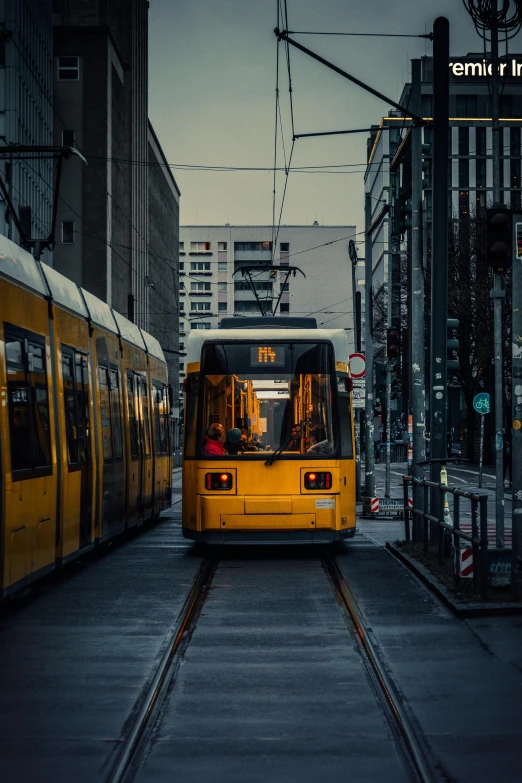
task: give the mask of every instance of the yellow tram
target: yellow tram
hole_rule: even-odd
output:
[[[7,596],[60,565],[129,528],[150,519],[171,502],[172,467],[170,454],[169,401],[166,362],[159,342],[104,303],[0,235],[0,597]]]
[[[344,330],[318,329],[314,318],[265,317],[223,319],[220,330],[193,330],[188,337],[183,470],[183,533],[186,538],[216,544],[249,543],[329,543],[355,535],[355,454],[347,339]]]

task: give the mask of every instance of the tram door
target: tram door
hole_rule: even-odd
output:
[[[141,516],[150,516],[152,512],[151,502],[152,500],[152,470],[151,447],[151,433],[149,403],[148,387],[146,378],[142,376],[137,376],[137,381],[139,393],[139,403],[141,423],[141,460],[140,471],[141,477],[140,481],[141,485]],[[147,508],[151,513],[146,513]]]
[[[143,434],[142,419],[139,401],[139,384],[140,376],[135,372],[127,370],[127,396],[129,423],[130,449],[131,461],[128,472],[128,490],[127,504],[128,522],[130,526],[135,525],[143,516]]]

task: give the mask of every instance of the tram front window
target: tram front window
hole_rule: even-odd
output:
[[[200,456],[205,459],[228,457],[253,458],[257,455],[266,459],[267,453],[282,448],[281,458],[335,456],[337,446],[333,417],[333,398],[334,371],[333,350],[329,344],[263,342],[265,343],[218,343],[205,346],[202,359],[203,388],[200,408]]]

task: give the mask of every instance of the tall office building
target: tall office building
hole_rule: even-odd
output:
[[[353,313],[352,270],[348,250],[349,240],[357,238],[355,226],[281,226],[275,242],[272,226],[180,226],[180,340],[183,347],[190,329],[216,329],[223,316],[247,316],[261,313],[256,293],[266,313],[274,312],[274,298],[281,294],[277,315],[316,316],[319,326],[345,329],[353,347]],[[255,295],[242,271],[247,266],[254,267]],[[304,274],[298,272],[285,281],[285,268],[296,265]],[[275,265],[284,269],[276,274],[270,270]],[[183,374],[186,367],[180,358],[180,369]]]
[[[177,344],[178,316],[173,305],[177,295],[179,204],[179,191],[148,118],[148,0],[54,0],[54,61],[55,145],[76,145],[87,160],[87,166],[78,158],[69,160],[63,171],[57,222],[59,228],[55,253],[55,267],[155,336],[166,351],[172,383],[177,387]]]
[[[47,146],[53,144],[53,122],[52,99],[53,82],[52,59],[52,0],[4,0],[0,5],[0,145],[30,145]],[[33,239],[45,238],[49,235],[52,219],[53,183],[53,161],[36,156],[31,159],[21,153],[0,159],[0,173],[16,212],[20,217],[20,207],[30,208],[29,214],[26,208],[27,231]],[[20,239],[19,233],[0,194],[0,232],[17,243]],[[46,250],[41,259],[52,264],[52,253]]]

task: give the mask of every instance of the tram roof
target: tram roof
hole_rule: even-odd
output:
[[[18,284],[45,297],[49,297],[53,303],[74,313],[84,319],[90,318],[92,322],[117,335],[165,362],[165,358],[160,343],[151,335],[138,327],[113,309],[106,303],[84,289],[79,288],[75,283],[51,267],[34,259],[31,254],[2,235],[0,235],[0,276],[14,281]]]
[[[239,329],[191,330],[187,343],[187,363],[199,363],[201,359],[201,350],[204,343],[208,343],[228,341],[236,341],[240,343],[257,342],[261,340],[280,341],[295,341],[316,343],[322,341],[330,342],[333,346],[336,360],[348,362],[349,349],[347,336],[343,329],[295,329],[273,328],[262,330],[261,328],[251,329],[240,328]]]

